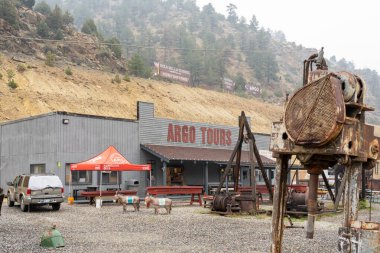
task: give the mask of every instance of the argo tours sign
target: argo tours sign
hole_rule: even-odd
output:
[[[198,135],[200,135],[201,144],[215,145],[226,146],[231,146],[231,130],[228,130],[220,128],[203,127],[199,127],[184,125],[175,125],[169,122],[168,126],[167,139],[168,142],[191,143],[195,143]]]

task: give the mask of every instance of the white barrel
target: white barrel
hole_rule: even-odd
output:
[[[95,203],[96,204],[96,208],[101,208],[102,204],[102,199],[100,198],[96,198]]]

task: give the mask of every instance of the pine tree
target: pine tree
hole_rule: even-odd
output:
[[[51,10],[50,6],[45,2],[43,1],[38,3],[37,3],[34,8],[34,10],[42,14],[46,15],[50,15],[51,14]]]
[[[20,3],[30,9],[32,9],[35,3],[35,0],[21,0]]]
[[[54,9],[48,17],[47,16],[46,22],[50,29],[53,30],[57,30],[62,28],[63,24],[63,20],[62,11],[58,5],[56,5]]]
[[[0,18],[4,19],[7,22],[15,28],[19,28],[19,24],[17,10],[12,0],[0,0]]]

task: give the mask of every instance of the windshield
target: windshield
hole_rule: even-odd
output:
[[[32,190],[39,190],[44,189],[48,187],[56,188],[57,187],[59,188],[63,187],[62,183],[60,180],[58,176],[31,176],[29,182],[29,188]]]

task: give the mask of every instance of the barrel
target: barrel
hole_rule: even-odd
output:
[[[213,210],[216,211],[226,212],[227,210],[227,206],[229,202],[230,204],[232,200],[231,196],[223,195],[217,195],[214,197],[213,204]]]

